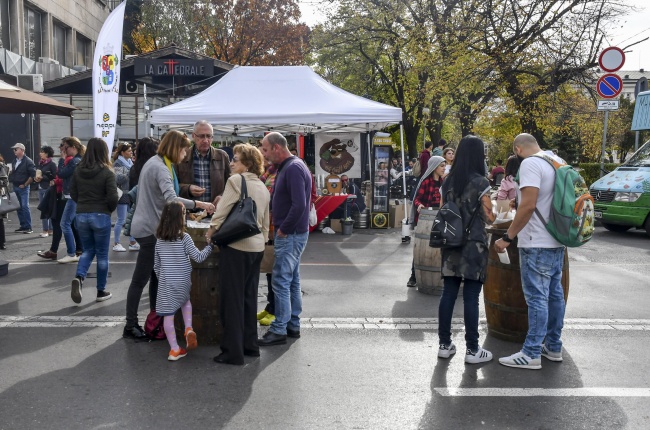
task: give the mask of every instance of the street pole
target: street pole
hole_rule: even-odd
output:
[[[600,169],[600,173],[599,177],[600,177],[604,176],[605,172],[604,165],[605,155],[606,145],[606,141],[608,122],[608,116],[609,110],[605,110],[604,129],[603,133],[602,152]]]
[[[636,131],[635,134],[635,153],[638,149],[639,141],[639,136],[640,132],[638,131]]]

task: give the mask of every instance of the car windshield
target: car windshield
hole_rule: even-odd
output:
[[[629,167],[650,167],[650,141],[648,141],[623,165]]]

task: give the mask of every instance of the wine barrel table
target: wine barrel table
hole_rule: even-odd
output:
[[[483,291],[488,331],[490,335],[503,340],[514,342],[523,342],[526,336],[528,328],[528,310],[522,288],[521,279],[519,253],[517,246],[517,239],[516,237],[507,249],[510,264],[502,264],[493,245],[507,230],[503,229],[489,228],[487,230],[491,235],[489,250],[487,271]],[[569,287],[569,266],[568,253],[565,249],[565,254],[561,282],[563,287],[565,303],[568,299]]]
[[[190,300],[192,304],[193,314],[193,328],[196,333],[199,345],[214,345],[220,343],[222,332],[222,327],[220,321],[220,286],[218,282],[219,258],[219,251],[216,246],[213,252],[202,264],[191,261],[192,265]],[[206,245],[205,234],[210,225],[206,223],[192,223],[193,227],[187,226],[186,230],[199,250],[203,249]],[[175,316],[175,326],[179,340],[184,339],[184,325],[180,309]]]
[[[443,283],[441,275],[441,249],[437,248],[433,248],[429,246],[429,238],[432,225],[437,214],[438,210],[426,209],[422,209],[419,215],[418,222],[415,231],[415,238],[413,252],[413,257],[417,286],[417,290],[421,293],[431,295],[442,295]]]

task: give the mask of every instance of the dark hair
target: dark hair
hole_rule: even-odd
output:
[[[496,163],[499,165],[503,164],[503,160],[502,159],[498,159],[497,158]]]
[[[98,166],[102,168],[111,168],[111,164],[108,155],[108,147],[105,141],[100,138],[91,138],[88,142],[85,153],[79,163],[79,167],[94,168]]]
[[[136,161],[135,161],[132,169],[134,169],[134,174],[138,177],[145,163],[152,157],[157,154],[158,142],[156,139],[146,137],[141,139],[140,139],[135,150],[136,156]]]
[[[434,144],[430,141],[426,141],[424,147],[426,149],[431,148],[433,145]]]
[[[455,153],[455,158],[449,174],[443,183],[443,199],[448,190],[453,190],[455,197],[460,197],[468,183],[476,176],[485,176],[484,143],[480,138],[472,135],[468,135],[462,138]]]
[[[185,224],[183,216],[186,210],[183,204],[177,201],[171,201],[164,206],[156,232],[157,239],[167,241],[173,241],[182,239],[185,229]]]
[[[446,140],[441,138],[438,143],[438,146],[441,147],[445,147],[447,145],[447,141]]]
[[[50,146],[42,146],[40,150],[40,152],[42,152],[46,154],[48,158],[52,158],[54,155],[54,151],[52,147]]]
[[[520,160],[515,156],[511,156],[507,161],[505,169],[505,175],[506,177],[510,176],[514,177],[517,175],[520,165]]]
[[[126,142],[121,142],[123,143],[120,143],[114,148],[113,161],[116,161],[119,156],[125,151],[131,148],[131,144]]]

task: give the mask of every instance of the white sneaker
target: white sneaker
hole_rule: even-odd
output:
[[[42,232],[44,233],[40,233],[39,235],[41,238],[45,238],[49,236],[48,232]]]
[[[133,245],[129,244],[129,251],[138,251],[140,250],[140,246],[137,242]]]
[[[453,342],[448,345],[441,344],[439,345],[438,356],[440,358],[448,358],[452,355],[456,353],[456,348]]]
[[[549,350],[548,349],[544,343],[542,346],[541,355],[551,361],[559,362],[563,361],[562,354],[562,352],[553,352]]]
[[[57,262],[62,264],[71,263],[75,263],[79,261],[79,257],[77,256],[69,256],[65,255],[67,256],[61,258],[57,260]]]
[[[122,252],[126,252],[126,249],[119,243],[115,245],[114,246],[112,249],[113,251]]]
[[[537,370],[542,368],[541,363],[541,358],[533,359],[527,356],[521,351],[510,356],[506,357],[499,358],[499,363],[506,366],[511,367],[517,368]]]
[[[476,352],[473,352],[469,349],[466,350],[465,362],[470,364],[474,364],[491,361],[493,357],[492,353],[480,347]]]

